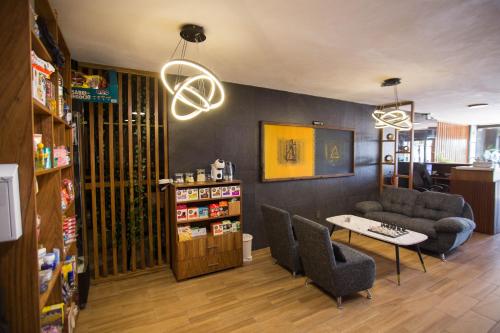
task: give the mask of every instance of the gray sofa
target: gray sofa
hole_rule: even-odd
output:
[[[267,235],[269,241],[272,257],[282,266],[290,270],[294,276],[298,273],[302,271],[302,266],[298,250],[298,245],[293,232],[292,225],[289,213],[287,211],[268,205],[263,204],[261,207],[262,212]]]
[[[356,204],[356,209],[363,217],[381,222],[395,224],[417,232],[423,233],[430,238],[419,246],[429,251],[437,253],[444,259],[446,253],[456,248],[469,239],[476,226],[474,220],[472,209],[461,196],[457,195],[435,192],[420,192],[403,188],[387,188],[382,193],[379,201],[364,201]]]
[[[372,258],[343,244],[332,242],[330,238],[330,234],[327,228],[322,225],[299,216],[295,215],[293,218],[293,224],[299,243],[299,251],[306,276],[310,279],[317,285],[334,296],[335,296],[339,307],[341,306],[343,296],[366,290],[368,293],[368,298],[372,298],[369,289],[372,288],[375,277],[375,263]],[[340,249],[341,254],[335,255],[333,246],[339,247],[336,250]]]

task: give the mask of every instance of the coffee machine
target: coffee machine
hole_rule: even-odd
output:
[[[223,181],[224,179],[225,162],[220,159],[216,159],[212,165],[211,163],[211,177],[212,181]]]

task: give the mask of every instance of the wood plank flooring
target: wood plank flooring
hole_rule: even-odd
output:
[[[377,264],[377,277],[373,290],[373,300],[368,300],[362,293],[344,299],[344,309],[338,310],[334,299],[313,285],[305,286],[303,275],[293,279],[290,273],[278,265],[274,265],[267,248],[253,252],[253,262],[240,268],[213,274],[177,283],[169,269],[124,280],[99,284],[91,288],[87,308],[80,313],[77,333],[92,332],[154,333],[159,332],[286,332],[471,332],[500,332],[500,236],[474,234],[472,239],[448,257],[446,262],[424,253],[427,274],[423,272],[416,252],[401,249],[401,286],[397,286],[395,270],[394,250],[392,246],[359,235],[353,234],[351,246],[373,256]],[[335,232],[334,240],[347,242],[347,231]]]

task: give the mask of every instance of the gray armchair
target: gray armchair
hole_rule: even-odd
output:
[[[297,242],[295,239],[292,227],[290,216],[288,212],[278,208],[268,205],[262,205],[261,207],[266,231],[270,245],[272,257],[277,261],[277,263],[291,271],[294,277],[298,272],[302,272],[302,266],[299,255]]]
[[[296,215],[293,218],[293,224],[299,244],[299,251],[306,276],[312,280],[315,284],[336,297],[338,307],[341,307],[343,296],[366,290],[368,294],[368,298],[372,298],[369,289],[372,288],[375,277],[375,261],[370,257],[345,245],[332,242],[327,228],[317,223]],[[337,246],[342,253],[345,261],[336,260],[333,249],[332,244]]]

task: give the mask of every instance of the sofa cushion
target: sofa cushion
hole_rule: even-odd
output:
[[[377,201],[362,201],[364,202],[359,202],[355,204],[355,208],[356,210],[365,214],[369,212],[376,211],[382,211],[383,209],[382,205]]]
[[[411,218],[401,214],[386,212],[371,212],[365,215],[366,218],[374,220],[385,223],[389,223],[398,225],[410,230],[425,234],[430,238],[437,238],[437,233],[434,227],[435,221],[427,219],[421,218]]]
[[[472,220],[466,218],[456,217],[447,217],[436,222],[435,225],[437,231],[447,233],[461,233],[459,232],[474,230],[476,226]]]
[[[381,222],[395,224],[399,224],[401,220],[409,218],[406,216],[401,214],[383,211],[384,212],[372,212],[365,214],[365,218],[370,219]]]
[[[462,196],[450,194],[428,191],[419,193],[415,203],[413,214],[414,217],[419,217],[434,220],[439,220],[448,217],[462,217],[464,206],[464,200]]]
[[[406,189],[402,188],[387,188],[382,192],[380,201],[383,207],[384,211],[402,214],[411,217],[413,213],[415,203],[420,192],[413,190]]]

